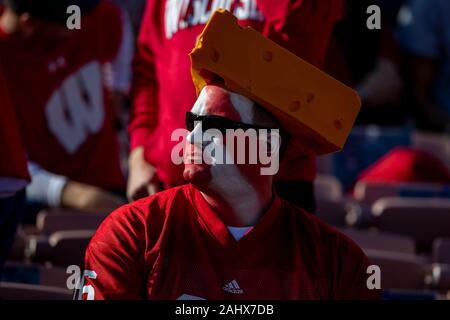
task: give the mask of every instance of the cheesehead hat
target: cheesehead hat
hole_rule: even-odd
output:
[[[211,74],[223,79],[226,88],[252,99],[274,115],[291,135],[291,143],[316,154],[327,154],[342,149],[360,109],[361,103],[358,94],[353,90],[249,27],[243,28],[238,25],[237,20],[231,13],[223,9],[215,11],[198,39],[197,43],[190,55],[192,77],[198,95],[203,87],[211,83]]]

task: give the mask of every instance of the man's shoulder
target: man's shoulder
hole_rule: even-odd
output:
[[[157,238],[168,218],[173,215],[171,213],[185,207],[191,203],[189,197],[190,185],[184,185],[166,190],[130,203],[122,206],[110,213],[101,224],[97,230],[95,237],[96,241],[102,241],[103,235],[108,237],[112,234],[118,234],[135,236],[140,239],[144,234]]]
[[[360,257],[365,257],[365,255],[359,246],[355,242],[332,226],[326,223],[320,218],[290,204],[287,205],[291,207],[292,217],[303,240],[308,237],[307,242],[313,242],[315,247],[319,249],[322,252],[329,252],[339,254],[354,254],[362,256]]]
[[[151,196],[146,197],[122,206],[111,213],[108,218],[112,220],[133,219],[137,219],[139,220],[152,218],[149,216],[166,216],[173,206],[186,206],[187,203],[190,203],[190,185],[183,185],[159,192]]]
[[[368,270],[370,263],[367,257],[360,247],[344,234],[324,222],[319,218],[297,208],[292,208],[290,222],[294,225],[297,243],[303,258],[306,268],[316,277],[323,294],[327,297],[334,299],[343,299],[347,300],[354,299],[379,299],[380,295],[380,290],[369,290],[367,286]]]
[[[183,185],[164,190],[153,195],[140,199],[129,204],[131,208],[143,211],[147,211],[146,207],[147,208],[152,208],[156,206],[162,209],[169,205],[173,204],[174,201],[178,201],[183,202],[183,200],[189,201],[191,194],[191,190],[192,186],[188,184]]]

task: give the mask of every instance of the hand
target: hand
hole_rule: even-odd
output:
[[[144,151],[143,147],[138,147],[132,151],[129,157],[129,173],[127,189],[127,196],[130,201],[133,201],[149,195],[153,195],[161,190],[159,181],[157,177],[155,168],[147,162],[144,158]]]
[[[99,213],[106,213],[111,212],[125,203],[124,199],[111,193],[94,186],[89,185],[73,181],[69,181],[65,186],[62,192],[61,206],[88,212]]]

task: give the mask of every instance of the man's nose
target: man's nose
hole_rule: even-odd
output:
[[[202,146],[203,144],[203,139],[202,122],[200,121],[196,122],[195,122],[193,130],[188,134],[187,139],[188,142],[193,145],[197,145]]]

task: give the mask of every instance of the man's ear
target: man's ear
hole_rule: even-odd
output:
[[[283,159],[290,145],[291,136],[290,135],[285,129],[281,127],[278,132],[278,149],[279,157],[280,161]]]
[[[261,135],[260,134],[259,139],[263,139],[262,143],[266,143],[267,147],[267,153],[271,156],[278,155],[279,156],[281,152],[283,141],[282,135],[281,135],[279,130],[277,129],[274,129],[267,131],[267,134]]]

